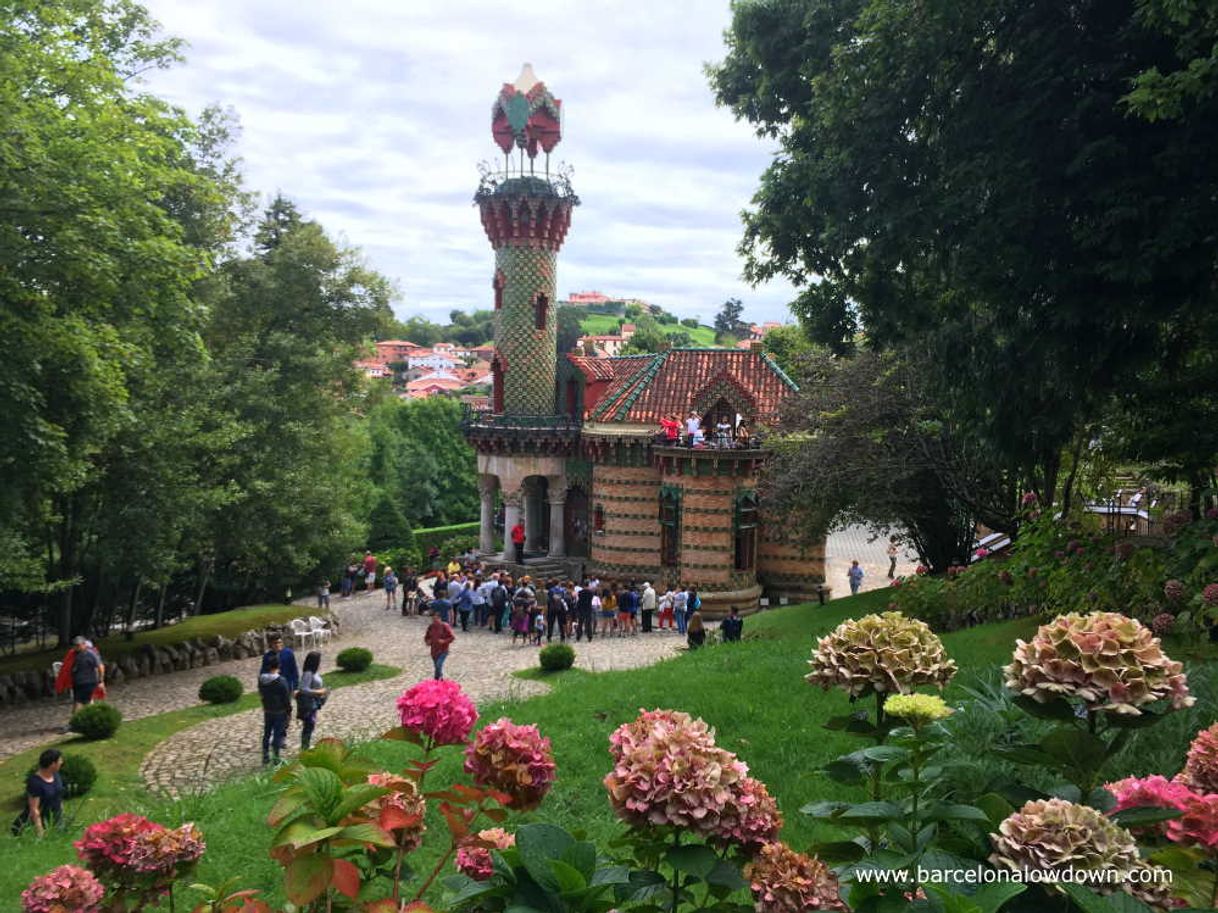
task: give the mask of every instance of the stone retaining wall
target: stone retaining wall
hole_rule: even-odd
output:
[[[245,632],[233,640],[217,634],[168,645],[144,645],[107,663],[106,676],[107,685],[121,685],[125,680],[181,671],[213,665],[223,661],[245,659],[265,652],[270,634],[280,633],[288,646],[299,649],[301,644],[286,623]],[[40,671],[31,670],[0,674],[0,706],[11,706],[54,697],[54,677],[48,668]],[[321,616],[336,637],[340,634],[337,616]]]

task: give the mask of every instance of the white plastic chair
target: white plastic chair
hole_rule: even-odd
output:
[[[52,679],[52,688],[54,689],[55,685],[63,666],[63,661],[56,661],[51,663]],[[56,699],[62,701],[67,697],[68,692],[56,694]]]
[[[315,616],[310,616],[308,620],[315,643],[326,643],[332,638],[333,632],[325,623],[323,619]]]
[[[295,639],[299,646],[306,647],[311,646],[315,639],[313,631],[308,622],[298,618],[291,621],[289,625]]]

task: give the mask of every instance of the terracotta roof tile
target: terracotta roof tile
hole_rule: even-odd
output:
[[[695,349],[674,349],[657,355],[629,356],[599,360],[609,362],[615,375],[609,389],[588,417],[593,420],[630,423],[657,423],[663,417],[674,413],[683,416],[692,410],[705,411],[722,398],[756,421],[767,423],[776,421],[781,403],[798,388],[762,351]]]

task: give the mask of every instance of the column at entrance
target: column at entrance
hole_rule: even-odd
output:
[[[494,518],[495,494],[498,487],[498,479],[492,475],[484,475],[479,478],[480,506],[480,524],[479,549],[482,554],[492,554],[494,547]]]
[[[548,554],[552,557],[565,557],[565,537],[564,510],[567,491],[565,477],[550,477],[549,482],[549,545]]]
[[[521,519],[522,496],[520,489],[502,494],[505,506],[505,516],[504,559],[513,562],[518,562],[523,556],[517,556],[511,538],[511,531]]]

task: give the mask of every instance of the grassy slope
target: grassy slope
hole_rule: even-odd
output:
[[[103,657],[110,660],[132,652],[146,644],[167,645],[218,634],[230,639],[248,631],[308,615],[311,610],[301,605],[259,605],[217,613],[190,617],[178,623],[158,629],[137,632],[130,641],[120,634],[97,642]],[[64,650],[57,648],[47,651],[24,653],[0,659],[0,674],[29,670],[45,669],[63,657]]]
[[[560,780],[540,811],[524,818],[553,821],[603,840],[617,831],[600,783],[608,768],[607,737],[615,726],[632,718],[640,707],[674,707],[704,718],[717,727],[719,744],[738,753],[775,794],[787,818],[783,837],[799,848],[813,838],[813,828],[796,810],[806,802],[846,793],[816,772],[821,764],[859,743],[821,728],[826,719],[850,709],[845,696],[809,687],[802,680],[813,639],[845,618],[883,609],[888,595],[880,591],[833,602],[826,608],[799,606],[773,611],[747,621],[745,642],[705,649],[644,669],[594,675],[573,670],[545,679],[556,687],[553,693],[521,702],[483,707],[484,721],[508,714],[518,722],[534,722],[553,740]],[[259,776],[178,805],[151,802],[145,810],[166,823],[195,819],[209,836],[209,850],[199,874],[206,882],[240,872],[246,885],[268,888],[277,897],[281,874],[265,855],[270,835],[261,822],[272,801],[275,786]],[[961,681],[1007,660],[1015,639],[1033,631],[1034,622],[1023,619],[946,635],[947,649],[961,666]],[[57,835],[41,843],[0,839],[7,865],[0,869],[0,910],[16,909],[14,899],[30,873],[46,870],[71,858],[68,836]],[[363,747],[360,752],[391,769],[399,766],[412,749],[403,743],[376,742]],[[1191,727],[1183,722],[1171,732],[1166,754],[1182,753]],[[435,770],[435,782],[444,783],[458,769],[459,756],[453,753]],[[432,838],[412,861],[420,869],[434,858],[441,840]],[[443,824],[432,810],[430,828],[443,831]],[[976,751],[984,752],[986,733],[978,732]],[[954,684],[947,697],[962,695]]]
[[[147,796],[139,775],[140,764],[151,749],[175,733],[207,720],[227,716],[257,707],[260,701],[256,692],[246,692],[237,702],[217,705],[204,704],[124,723],[114,738],[94,743],[77,738],[55,744],[66,753],[84,756],[93,762],[99,773],[97,782],[85,801],[87,808],[80,813],[86,817],[95,818],[122,811],[131,803],[143,801]],[[20,792],[26,775],[44,746],[38,746],[0,762],[0,780],[8,789],[6,800]],[[325,674],[327,688],[333,689],[397,676],[401,669],[375,663],[363,672],[351,673],[336,669]],[[14,800],[12,807],[14,815],[20,806]]]
[[[590,314],[581,321],[581,330],[588,335],[609,335],[617,332],[619,318],[611,315]],[[684,327],[678,324],[660,325],[661,330],[669,335],[681,331],[687,332],[690,336],[695,347],[711,347],[715,345],[715,333],[712,327],[702,326],[695,328]]]

